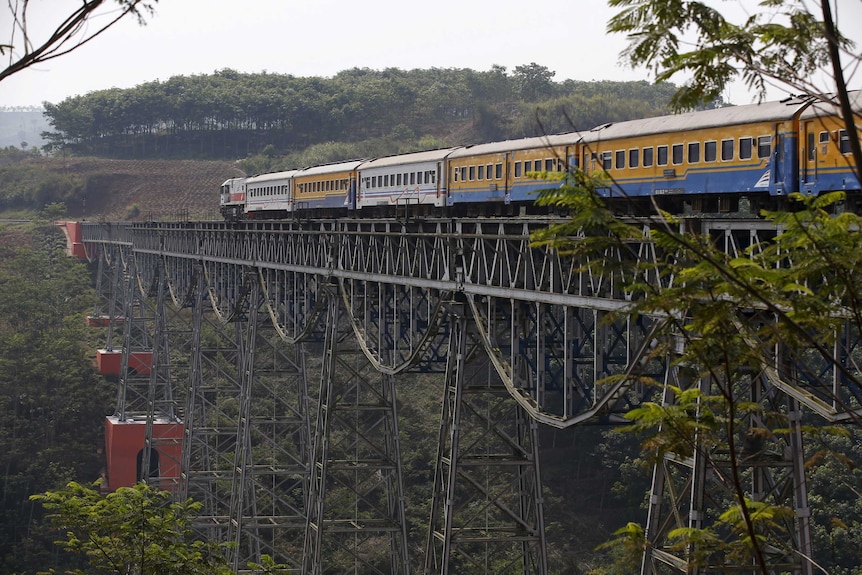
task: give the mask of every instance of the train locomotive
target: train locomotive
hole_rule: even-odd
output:
[[[573,168],[604,173],[611,184],[599,192],[610,199],[624,199],[629,208],[657,204],[673,213],[756,213],[759,208],[780,209],[784,198],[796,191],[810,196],[842,189],[854,198],[861,189],[846,130],[835,106],[812,97],[792,97],[779,101],[720,108],[600,125],[590,130],[356,160],[227,180],[221,187],[221,213],[227,220],[278,218],[302,216],[391,215],[400,213],[486,215],[519,214],[534,209],[535,192],[560,184],[553,174]],[[856,122],[862,119],[862,90],[849,93]]]

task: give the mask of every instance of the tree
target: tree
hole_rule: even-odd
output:
[[[837,100],[846,128],[859,177],[862,182],[862,148],[848,96],[847,76],[857,70],[862,60],[853,43],[840,31],[839,23],[833,14],[831,0],[800,1],[796,0],[760,0],[762,10],[746,16],[741,23],[734,23],[719,10],[705,2],[688,0],[609,0],[609,6],[623,8],[609,22],[607,30],[612,33],[626,33],[631,41],[623,55],[633,67],[644,65],[653,70],[657,81],[669,80],[678,75],[690,76],[671,101],[677,109],[688,109],[721,96],[728,85],[735,79],[742,79],[758,99],[762,99],[771,85],[793,93],[808,94],[829,103]],[[847,26],[856,26],[856,22],[847,22]]]
[[[607,174],[586,174],[574,169],[561,188],[543,193],[539,203],[567,208],[574,217],[535,236],[536,243],[568,251],[596,273],[613,273],[621,294],[632,302],[621,314],[648,315],[657,324],[651,357],[667,358],[678,383],[654,382],[663,392],[662,402],[647,402],[630,413],[630,430],[644,436],[644,450],[659,462],[671,457],[704,462],[719,488],[708,495],[720,512],[695,526],[674,529],[667,537],[690,573],[708,565],[742,565],[764,575],[772,572],[776,561],[801,560],[807,573],[852,567],[853,563],[838,565],[817,551],[786,548],[793,509],[776,500],[753,499],[745,484],[753,479],[745,461],[780,445],[780,437],[800,435],[798,400],[816,409],[818,402],[797,393],[785,406],[752,394],[758,380],[781,383],[783,391],[819,389],[848,420],[860,425],[860,375],[852,348],[842,357],[835,350],[862,334],[862,283],[860,216],[835,209],[846,197],[841,191],[814,198],[795,197],[791,212],[761,214],[776,227],[774,237],[752,241],[742,253],[729,253],[696,227],[656,208],[651,216],[633,225],[617,216],[619,207],[606,204],[596,191],[615,187]],[[862,160],[855,114],[850,107],[845,72],[858,66],[860,57],[839,30],[829,0],[811,3],[779,0],[763,0],[761,11],[734,25],[721,11],[701,1],[608,0],[611,6],[624,8],[609,22],[608,31],[628,33],[631,43],[624,54],[632,65],[650,65],[660,82],[682,73],[691,76],[673,98],[676,109],[687,109],[713,101],[733,79],[742,78],[761,100],[769,85],[778,84],[840,108],[861,182]],[[860,529],[852,513],[812,530],[835,540]],[[624,527],[612,548],[637,548],[638,529]],[[817,437],[835,431],[821,425],[807,429]],[[821,380],[829,372],[842,387],[831,387]],[[814,81],[825,74],[833,82],[826,89]],[[851,454],[843,453],[835,460],[853,462]],[[651,249],[657,255],[649,260],[640,256]],[[654,572],[645,559],[642,572]]]
[[[844,360],[834,352],[841,338],[858,338],[862,330],[862,216],[845,212],[835,217],[829,209],[845,197],[842,191],[815,198],[795,197],[800,206],[793,212],[763,214],[782,231],[771,240],[751,245],[747,252],[734,256],[699,231],[682,231],[681,221],[663,212],[648,219],[649,233],[644,235],[644,221],[623,222],[595,191],[612,185],[601,177],[576,172],[566,175],[566,186],[544,192],[538,203],[567,208],[574,217],[533,236],[536,243],[567,251],[595,273],[611,273],[631,305],[610,316],[639,315],[652,317],[658,326],[648,359],[671,358],[670,369],[678,371],[677,385],[637,378],[664,391],[663,401],[649,401],[627,414],[632,423],[626,430],[643,436],[643,451],[658,464],[667,458],[703,460],[717,487],[708,495],[719,509],[711,523],[695,528],[680,528],[670,532],[671,548],[685,556],[689,570],[712,565],[754,565],[758,573],[767,575],[776,561],[799,560],[799,551],[786,546],[794,517],[792,506],[775,498],[754,499],[748,488],[754,473],[753,460],[781,455],[787,443],[783,439],[801,431],[794,409],[773,400],[783,395],[773,390],[769,398],[751,395],[761,379],[778,379],[809,391],[823,388],[803,377],[815,378],[827,367],[835,371],[845,389],[862,390],[862,380],[853,360]],[[860,424],[859,393],[831,397],[852,422]],[[834,518],[834,534],[860,532],[855,514]],[[834,565],[818,551],[816,558],[803,553],[802,561],[816,566],[849,567],[853,564]],[[633,529],[618,531],[620,545],[632,549]],[[808,429],[814,436],[845,432],[820,425]],[[647,245],[654,246],[658,256],[647,259],[639,256]],[[859,465],[851,453],[832,455],[851,465]],[[610,383],[638,374],[608,377]]]
[[[541,96],[548,96],[551,90],[552,80],[556,73],[545,66],[538,65],[534,62],[528,65],[521,65],[514,68],[513,75],[517,88],[521,96],[530,101],[535,101]]]
[[[56,543],[68,551],[85,556],[91,567],[99,573],[122,575],[226,575],[231,573],[223,554],[221,544],[199,541],[192,536],[191,520],[201,505],[190,500],[171,502],[171,493],[141,483],[102,496],[96,488],[71,482],[63,489],[32,496],[48,510],[50,522],[64,533],[64,539]],[[83,575],[86,571],[76,570],[76,574]]]
[[[53,59],[69,53],[93,39],[125,17],[131,15],[137,18],[140,24],[145,24],[145,14],[152,14],[154,6],[159,0],[83,0],[69,14],[59,17],[55,29],[45,38],[34,38],[30,25],[31,18],[29,12],[32,7],[31,2],[7,2],[11,24],[10,37],[6,43],[0,43],[0,55],[8,57],[5,68],[0,69],[0,81],[24,69]],[[118,10],[105,13],[104,9],[114,3],[118,4]],[[103,21],[95,17],[100,15],[107,17]]]

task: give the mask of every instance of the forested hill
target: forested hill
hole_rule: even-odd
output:
[[[339,151],[323,151],[310,161],[342,159],[352,154],[351,144],[362,143],[359,155],[366,157],[441,146],[468,144],[590,128],[598,124],[666,113],[675,86],[670,83],[553,81],[554,71],[534,63],[509,71],[499,65],[482,72],[469,69],[346,70],[330,78],[295,76],[264,73],[248,74],[226,69],[207,75],[173,77],[168,80],[145,83],[130,89],[108,89],[73,97],[56,104],[45,102],[45,113],[53,128],[48,137],[48,147],[80,154],[132,159],[164,158],[238,159],[256,155],[283,156],[317,145],[339,142]]]

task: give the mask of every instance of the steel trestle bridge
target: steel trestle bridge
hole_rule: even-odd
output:
[[[138,424],[144,437],[137,459],[137,477],[203,503],[196,525],[205,536],[233,543],[228,552],[235,572],[253,571],[265,554],[295,573],[495,573],[548,574],[538,435],[539,425],[566,428],[588,422],[613,422],[645,400],[664,401],[652,388],[633,383],[647,377],[682,387],[709,386],[709,381],[687,381],[671,358],[657,359],[650,352],[658,333],[656,318],[615,313],[629,304],[617,271],[600,274],[560,253],[530,246],[530,233],[551,223],[551,217],[524,216],[507,218],[316,219],[232,224],[218,222],[82,223],[82,240],[89,258],[98,264],[97,287],[102,297],[95,313],[109,322],[107,353],[121,353],[116,412],[108,421],[116,427]],[[751,500],[781,501],[796,511],[787,529],[787,551],[774,557],[777,572],[810,573],[811,540],[800,417],[803,409],[835,422],[851,417],[844,408],[858,399],[827,366],[810,378],[789,378],[780,368],[752,379],[752,398],[787,412],[791,430],[771,454],[747,459]],[[654,469],[646,532],[648,543],[643,573],[699,573],[667,538],[674,528],[706,526],[713,516],[709,492],[714,476],[700,457],[667,456]],[[399,428],[399,379],[425,377],[441,390],[436,458],[428,463],[431,488],[428,528],[418,541],[405,516],[404,459]],[[736,254],[776,232],[769,223],[749,218],[702,218],[699,226]],[[837,364],[846,364],[860,338],[848,335],[835,348]],[[643,259],[656,258],[655,247],[646,239],[635,251]],[[602,379],[622,374],[614,384],[601,384]]]

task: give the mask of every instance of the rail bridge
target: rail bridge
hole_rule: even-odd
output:
[[[646,376],[682,387],[703,384],[683,381],[672,358],[658,359],[648,352],[658,336],[656,318],[608,313],[626,309],[627,300],[615,271],[599,274],[561,253],[530,246],[530,233],[549,224],[552,218],[526,216],[517,218],[329,219],[230,224],[221,222],[70,223],[72,248],[98,266],[97,287],[102,297],[90,321],[108,326],[106,347],[98,352],[100,370],[118,380],[117,406],[106,426],[109,488],[141,479],[204,503],[196,525],[207,536],[232,543],[229,556],[236,572],[252,571],[265,554],[295,573],[491,573],[546,574],[548,567],[538,438],[539,425],[566,428],[589,422],[614,422],[643,401],[663,401],[654,388],[636,384]],[[838,374],[822,373],[818,383],[793,381],[777,371],[758,377],[751,394],[759,401],[779,403],[790,416],[791,432],[781,440],[781,456],[749,461],[749,498],[783,502],[797,511],[786,534],[792,553],[778,561],[777,571],[810,574],[811,539],[799,415],[803,408],[835,422],[846,418]],[[697,572],[667,537],[672,528],[705,526],[711,515],[710,483],[714,478],[700,457],[667,457],[654,468],[643,573]],[[418,376],[440,390],[437,454],[427,465],[431,486],[427,529],[419,536],[405,519],[403,453],[399,428],[399,381]],[[699,224],[730,250],[742,250],[775,229],[758,219],[704,218]],[[655,248],[645,239],[637,257],[655,258]],[[846,357],[856,345],[848,339],[835,353]]]

